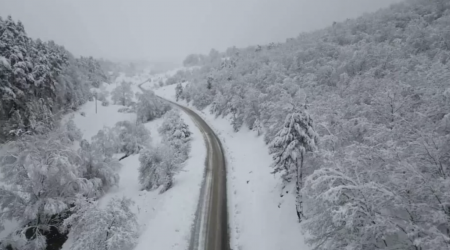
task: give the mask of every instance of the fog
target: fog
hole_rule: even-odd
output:
[[[233,45],[238,47],[284,41],[290,37],[296,37],[300,32],[309,31],[329,26],[335,21],[342,21],[348,18],[354,18],[366,12],[372,12],[400,0],[190,0],[71,0],[0,0],[0,15],[4,18],[8,15],[12,15],[14,20],[21,20],[24,24],[27,32],[31,37],[46,40],[53,40],[64,46],[76,55],[88,55],[113,59],[147,59],[153,61],[166,61],[179,62],[189,53],[206,53],[212,48],[223,50]]]

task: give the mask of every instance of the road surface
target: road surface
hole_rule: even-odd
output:
[[[205,172],[200,192],[200,196],[190,239],[189,250],[229,250],[228,220],[227,205],[226,180],[226,163],[221,143],[213,131],[208,125],[200,116],[190,109],[173,102],[166,100],[189,115],[202,133],[207,147],[207,156],[205,160]],[[141,87],[142,83],[138,87],[144,92],[146,91]]]

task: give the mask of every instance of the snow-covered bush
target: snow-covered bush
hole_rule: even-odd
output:
[[[117,185],[119,181],[118,169],[122,166],[121,165],[118,160],[112,157],[112,155],[105,155],[102,151],[97,149],[91,144],[84,139],[80,144],[80,148],[78,152],[81,161],[80,162],[81,166],[86,170],[83,174],[87,179],[99,180],[99,181],[95,195],[95,197],[99,197],[102,195],[112,187]]]
[[[137,242],[139,234],[136,216],[131,210],[133,203],[130,199],[122,198],[120,199],[113,199],[107,204],[106,208],[101,208],[96,202],[90,201],[79,202],[73,209],[74,213],[64,221],[64,226],[66,230],[70,227],[74,240],[70,250],[98,249],[119,250],[126,250],[133,249]]]
[[[171,187],[173,183],[173,176],[179,168],[179,164],[177,162],[174,157],[175,153],[172,148],[166,145],[161,146],[156,148],[151,148],[141,152],[139,159],[140,163],[139,174],[139,180],[143,188],[147,190],[152,190],[162,186],[161,192],[165,191]]]
[[[146,91],[143,93],[138,95],[138,101],[136,111],[137,109],[137,115],[138,121],[144,123],[160,117],[164,114],[171,109],[170,105],[165,101],[156,96],[152,91]]]
[[[186,99],[191,100],[192,98],[193,102],[193,105],[197,108],[201,110],[202,110],[213,102],[214,99],[210,89],[208,89],[206,84],[201,84],[197,85],[188,85],[191,87],[184,90],[186,97]]]
[[[135,106],[131,106],[129,107],[125,107],[118,109],[118,112],[121,113],[136,113],[136,108]]]
[[[118,86],[111,92],[112,96],[111,98],[114,104],[117,104],[125,106],[129,106],[131,103],[133,99],[133,92],[131,88],[131,83],[122,81],[123,82]]]
[[[190,137],[191,133],[187,125],[183,121],[178,110],[173,109],[164,115],[164,120],[158,131],[164,140],[160,147],[148,149],[142,152],[139,158],[140,162],[140,173],[139,180],[144,189],[151,190],[162,186],[161,192],[163,192],[170,188],[173,184],[173,176],[180,168],[182,163],[187,159],[190,149]]]
[[[110,158],[115,154],[119,152],[120,147],[120,143],[117,135],[113,128],[105,127],[101,130],[99,130],[97,134],[91,138],[91,147],[96,153],[97,154],[103,155],[108,158]]]
[[[150,141],[150,133],[142,124],[134,122],[126,121],[121,121],[116,123],[115,127],[111,128],[105,127],[92,137],[92,142],[90,146],[92,150],[96,152],[97,155],[103,155],[107,158],[112,158],[113,155],[119,153],[125,153],[126,156],[137,153],[143,148],[147,147]]]
[[[119,152],[125,153],[127,155],[135,154],[139,152],[143,148],[149,147],[150,137],[150,133],[144,126],[144,125],[139,123],[126,121],[121,121],[115,124],[114,130],[114,134],[118,137],[117,140],[119,143]]]
[[[175,160],[180,163],[184,162],[188,157],[190,149],[190,137],[191,133],[187,124],[186,125],[180,115],[180,113],[177,109],[173,109],[164,115],[164,121],[158,129],[158,131],[161,135],[163,139],[164,143],[173,148],[176,155],[174,155]]]
[[[65,133],[71,142],[72,141],[81,141],[82,137],[82,133],[80,129],[77,128],[73,119],[70,119],[65,125],[62,129],[67,133]]]

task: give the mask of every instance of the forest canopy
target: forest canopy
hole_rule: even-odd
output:
[[[5,20],[0,17],[0,122],[0,143],[26,133],[45,133],[55,128],[55,123],[61,115],[71,110],[75,110],[92,96],[90,88],[99,86],[104,82],[108,82],[108,77],[98,60],[91,57],[84,57],[76,58],[63,47],[52,41],[44,42],[38,39],[34,40],[27,36],[24,26],[20,21],[15,22],[9,15]]]

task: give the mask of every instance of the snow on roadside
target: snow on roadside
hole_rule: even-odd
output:
[[[180,173],[175,175],[173,187],[164,193],[159,195],[159,190],[149,191],[142,190],[138,180],[139,172],[139,155],[133,155],[122,160],[122,167],[119,171],[120,180],[118,186],[112,189],[100,199],[100,205],[104,206],[113,198],[127,197],[134,201],[135,205],[132,209],[136,213],[141,232],[138,244],[135,249],[187,249],[200,193],[200,189],[205,166],[204,161],[206,154],[206,150],[201,132],[187,114],[181,112],[182,118],[192,131],[191,152]],[[95,114],[95,102],[87,102],[74,116],[74,122],[83,133],[83,139],[89,139],[105,126],[112,127],[119,121],[126,120],[135,121],[137,114],[121,113],[117,110],[123,106],[111,105],[104,107],[98,102],[98,110]],[[157,131],[164,118],[160,118],[143,125],[150,131],[153,145],[157,146],[161,143],[161,138]],[[135,93],[139,91],[138,85],[147,79],[140,77],[129,78],[121,75],[114,83],[106,87],[109,92],[123,80],[132,82],[132,88]],[[69,239],[62,248],[68,250],[73,242],[70,234]],[[86,116],[80,116],[82,111]]]
[[[138,245],[134,250],[160,249],[162,250],[177,249],[183,250],[188,248],[191,232],[191,227],[195,217],[196,208],[199,198],[201,184],[205,167],[204,161],[206,156],[206,149],[202,135],[189,116],[181,112],[183,119],[190,129],[192,133],[191,148],[190,156],[182,170],[179,174],[175,175],[174,186],[170,189],[160,196],[159,207],[155,209],[154,214],[148,221],[149,226],[142,234]]]
[[[286,250],[295,249],[304,250],[311,249],[305,243],[302,235],[300,226],[297,220],[295,209],[295,199],[293,195],[286,195],[280,199],[280,177],[272,175],[270,165],[272,160],[262,136],[258,137],[255,132],[251,131],[244,127],[236,134],[227,118],[217,118],[209,113],[208,106],[203,112],[193,108],[215,131],[222,142],[227,159],[227,180],[228,202],[231,244],[232,249],[247,250],[274,250]],[[175,84],[157,89],[154,93],[174,102],[175,96]]]

